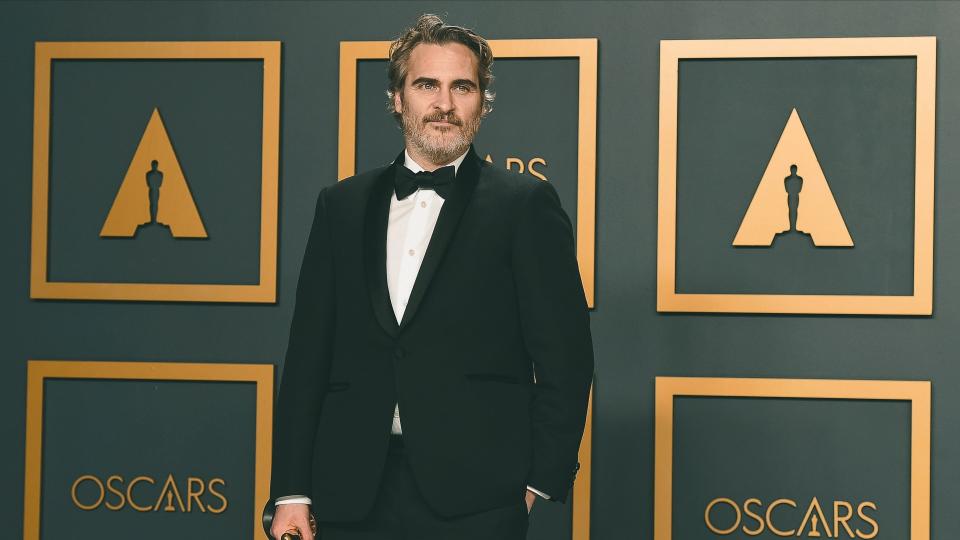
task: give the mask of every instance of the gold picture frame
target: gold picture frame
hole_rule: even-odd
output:
[[[577,213],[576,234],[577,258],[588,306],[593,309],[595,295],[596,155],[597,71],[598,42],[596,38],[578,39],[520,39],[488,40],[494,56],[498,59],[533,58],[577,58],[579,62],[578,109]],[[338,160],[338,180],[355,175],[356,145],[356,117],[357,63],[362,60],[387,60],[390,41],[342,41],[340,45]]]
[[[33,193],[30,296],[34,299],[140,301],[224,302],[275,303],[276,297],[279,150],[279,130],[281,42],[212,42],[37,42],[35,52],[34,148],[33,159]],[[263,112],[259,271],[258,283],[250,285],[220,284],[159,283],[60,282],[48,280],[49,175],[51,82],[51,68],[53,60],[86,60],[90,59],[171,60],[251,59],[263,61]]]
[[[261,522],[261,510],[269,498],[273,409],[273,364],[220,364],[198,363],[64,361],[29,360],[27,370],[27,389],[24,500],[24,540],[40,540],[42,459],[44,420],[44,383],[47,378],[74,379],[186,381],[197,382],[237,382],[256,383],[256,392],[254,498],[252,522],[254,540],[265,540]]]
[[[495,58],[577,58],[579,63],[578,112],[578,172],[576,240],[577,259],[588,307],[593,308],[595,295],[596,159],[596,136],[598,41],[595,37],[582,39],[532,39],[488,40]],[[362,60],[387,60],[390,41],[342,41],[340,45],[338,157],[338,180],[355,175],[356,149],[356,119],[357,63]],[[572,499],[572,540],[590,540],[590,527],[593,389],[591,389],[585,426],[578,457],[581,466],[574,484]]]
[[[910,540],[930,540],[931,414],[931,383],[927,381],[894,381],[738,378],[657,377],[655,399],[655,461],[654,502],[654,540],[672,540],[673,464],[674,399],[679,396],[716,397],[874,400],[908,401],[911,405],[910,490]]]
[[[936,76],[936,37],[879,37],[872,38],[746,39],[708,40],[664,40],[660,42],[659,186],[658,195],[657,302],[658,312],[836,314],[899,315],[931,315],[933,303],[933,254]],[[678,77],[680,59],[831,58],[837,57],[916,57],[916,111],[913,291],[911,295],[816,295],[782,294],[696,294],[678,293],[676,289],[676,245]]]

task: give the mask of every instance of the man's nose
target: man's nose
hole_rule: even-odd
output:
[[[452,93],[450,89],[442,89],[438,93],[437,98],[434,103],[434,107],[440,111],[445,113],[451,111],[454,107],[454,103],[452,97]]]

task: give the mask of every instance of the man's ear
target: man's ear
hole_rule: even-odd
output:
[[[402,105],[402,89],[398,89],[393,91],[393,99],[394,109],[395,113],[400,114],[403,112]]]

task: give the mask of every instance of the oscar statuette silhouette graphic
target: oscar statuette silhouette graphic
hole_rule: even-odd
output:
[[[797,222],[800,199],[800,195],[803,188],[803,178],[797,174],[797,165],[790,165],[790,175],[784,178],[784,188],[787,194],[788,213],[790,226],[789,230],[778,234],[778,235],[794,232],[805,234],[797,229]]]
[[[167,228],[167,226],[157,221],[158,207],[160,192],[163,182],[163,172],[158,169],[158,162],[154,159],[151,163],[151,169],[145,174],[149,192],[150,214],[150,223],[141,226],[159,226]]]
[[[810,537],[821,537],[821,534],[818,529],[818,522],[819,524],[818,516],[814,515],[811,520],[811,529],[807,536]]]
[[[172,512],[177,511],[173,504],[173,492],[167,491],[167,500],[166,505],[164,508],[164,512]]]
[[[795,231],[808,236],[815,247],[853,247],[854,244],[797,110],[793,109],[740,225],[733,242],[734,246],[768,247],[783,233]],[[782,176],[789,169],[789,177]],[[785,234],[784,239],[791,237]]]
[[[799,204],[799,197],[803,184],[803,178],[797,175],[797,165],[791,165],[790,170],[791,175],[784,179],[785,189],[788,194],[788,203],[791,231],[796,231],[797,216],[797,212]]]
[[[162,231],[167,237],[182,238],[207,238],[208,235],[158,109],[154,109],[100,232],[100,237],[135,237],[140,229]]]

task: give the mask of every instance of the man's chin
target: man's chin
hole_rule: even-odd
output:
[[[432,144],[420,146],[420,150],[432,160],[436,163],[446,163],[451,162],[464,153],[469,147],[469,143],[463,144],[434,145]]]

